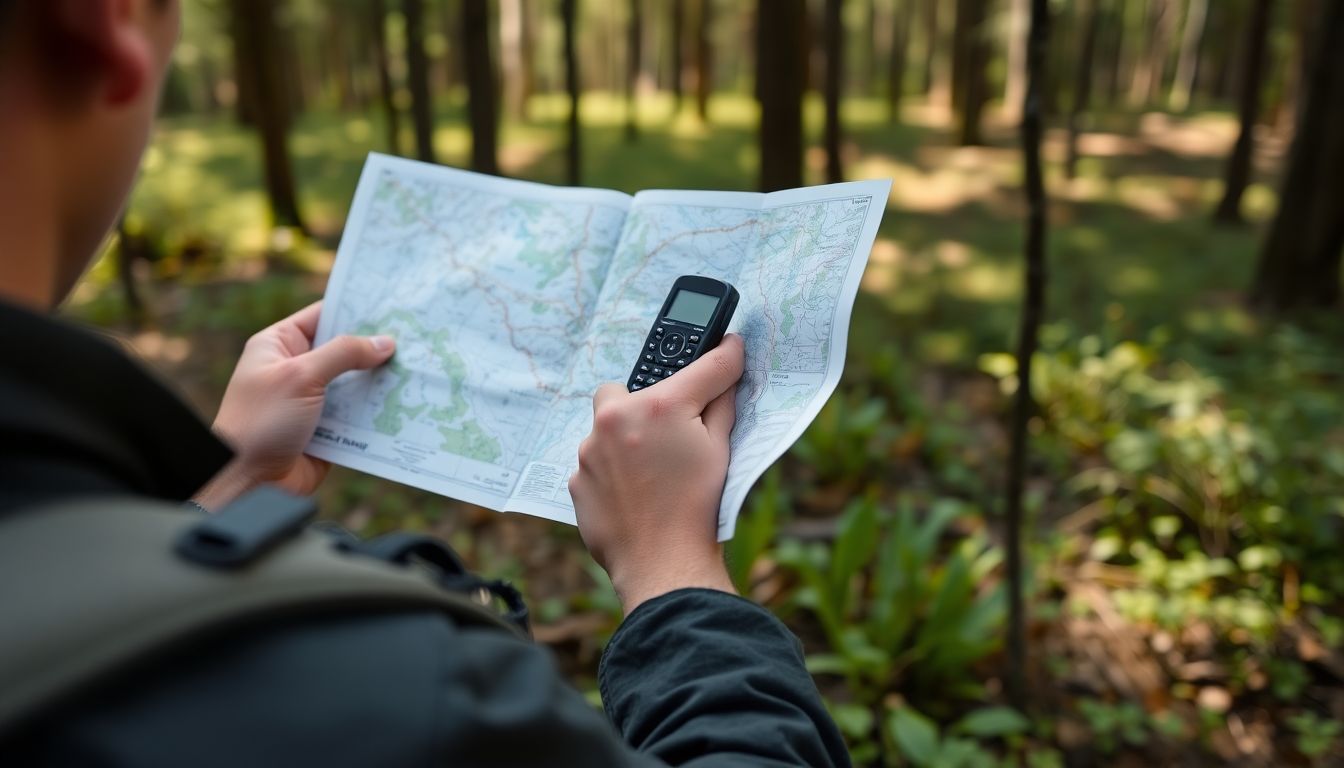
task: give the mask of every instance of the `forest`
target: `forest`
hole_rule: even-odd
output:
[[[321,296],[363,160],[371,150],[543,183],[622,189],[774,190],[853,179],[892,179],[892,194],[855,306],[844,379],[808,431],[753,489],[726,554],[737,589],[774,611],[801,639],[815,679],[859,766],[1344,765],[1344,219],[1344,2],[1310,0],[184,0],[182,30],[154,138],[116,234],[63,311],[115,333],[210,416],[247,336]],[[569,526],[493,512],[337,467],[320,493],[323,515],[363,535],[404,528],[442,536],[479,572],[513,581],[531,604],[535,636],[596,704],[596,661],[622,616],[610,585]]]

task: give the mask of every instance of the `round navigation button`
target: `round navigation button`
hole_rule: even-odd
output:
[[[678,333],[671,333],[663,338],[659,346],[659,351],[661,355],[671,358],[677,356],[682,350],[684,346],[684,337]]]

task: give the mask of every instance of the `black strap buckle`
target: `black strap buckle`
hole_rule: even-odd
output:
[[[429,567],[442,588],[469,595],[485,594],[501,601],[507,610],[501,617],[520,629],[524,634],[530,636],[529,612],[520,592],[508,582],[501,580],[486,580],[470,572],[457,554],[443,542],[425,535],[409,533],[389,533],[370,540],[353,542],[346,540],[338,542],[338,546],[345,550],[378,558],[388,562],[404,565],[416,564]]]
[[[242,567],[252,562],[274,546],[300,532],[318,510],[312,498],[295,496],[276,488],[262,486],[241,497],[221,510],[189,528],[180,535],[175,546],[176,553],[188,561],[211,567],[232,569]]]

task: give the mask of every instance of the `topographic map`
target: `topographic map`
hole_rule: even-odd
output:
[[[492,177],[373,154],[361,176],[326,295],[316,343],[343,333],[389,333],[398,341],[394,360],[376,371],[348,373],[332,384],[309,454],[485,507],[575,522],[566,482],[576,467],[577,446],[591,428],[591,395],[602,382],[626,379],[666,293],[680,274],[699,274],[731,282],[742,294],[730,330],[744,336],[747,370],[739,386],[731,463],[720,513],[719,538],[729,538],[750,485],[803,433],[841,377],[851,306],[886,203],[889,182],[855,182],[767,194],[653,191],[630,196],[611,191],[553,187]]]

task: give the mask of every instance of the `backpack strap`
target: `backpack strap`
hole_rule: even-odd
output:
[[[303,526],[313,507],[308,501],[306,515],[295,511],[294,497],[265,489],[260,500],[251,495],[237,502],[244,513],[230,517],[232,507],[205,519],[175,505],[139,499],[85,500],[20,511],[0,518],[0,603],[5,613],[0,639],[0,734],[108,674],[174,645],[246,624],[308,616],[396,610],[437,610],[458,624],[522,634],[521,630],[466,594],[445,589],[442,576],[402,550],[401,565],[362,554],[359,545]],[[283,521],[269,531],[260,522],[268,504]],[[218,562],[207,564],[191,554],[193,546],[212,553]],[[491,584],[477,581],[477,594]]]

